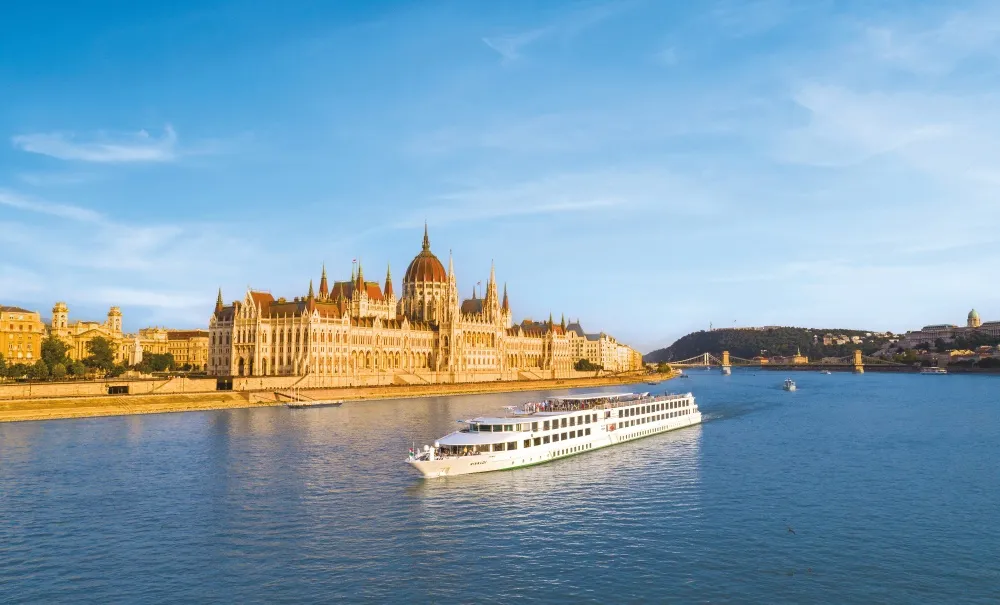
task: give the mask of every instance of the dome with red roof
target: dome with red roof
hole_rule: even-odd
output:
[[[425,228],[422,250],[412,261],[405,272],[404,283],[425,282],[438,282],[443,283],[447,282],[447,272],[438,258],[430,251],[429,240],[426,225]]]

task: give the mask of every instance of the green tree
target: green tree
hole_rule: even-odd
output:
[[[8,366],[7,371],[7,375],[9,378],[16,379],[24,378],[29,374],[30,366],[22,363],[17,363]]]
[[[85,376],[87,371],[85,364],[78,360],[71,363],[67,368],[70,374],[76,377],[81,378]]]
[[[664,362],[660,362],[657,366],[657,373],[670,373],[672,369],[668,363]]]
[[[128,369],[126,365],[122,364],[113,364],[111,368],[105,373],[107,377],[115,378],[120,376],[124,374]]]
[[[580,358],[574,365],[574,369],[578,371],[597,371],[603,369],[603,366],[595,364],[586,359]]]
[[[62,341],[50,335],[41,342],[41,359],[51,368],[57,364],[61,364],[65,365],[68,361],[67,354],[69,347]]]
[[[91,368],[107,371],[110,371],[114,366],[114,349],[111,341],[103,337],[96,337],[87,342],[87,350],[90,354],[84,361],[85,365]]]
[[[0,354],[0,379],[7,377],[7,365],[5,360],[2,354]]]
[[[60,380],[64,379],[67,374],[67,368],[65,364],[61,363],[57,363],[51,366],[51,377],[55,380]]]
[[[46,380],[49,376],[49,369],[44,360],[38,359],[30,368],[28,374],[31,379],[38,380]]]

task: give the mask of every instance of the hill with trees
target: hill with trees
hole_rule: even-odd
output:
[[[859,348],[867,355],[879,350],[889,339],[885,337],[875,337],[871,331],[842,329],[816,329],[789,327],[767,328],[727,328],[691,333],[679,339],[668,347],[654,351],[644,356],[644,361],[648,363],[668,362],[687,359],[707,352],[717,356],[727,349],[731,356],[749,359],[759,356],[790,356],[800,352],[811,359],[820,359],[826,357],[842,357],[850,355]],[[828,334],[850,338],[857,335],[862,340],[861,344],[848,343],[823,345],[823,337]]]

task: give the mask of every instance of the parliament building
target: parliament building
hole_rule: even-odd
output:
[[[425,225],[422,248],[406,269],[398,297],[388,269],[383,283],[367,280],[360,264],[349,281],[328,282],[324,266],[317,290],[310,281],[306,296],[275,299],[270,293],[248,289],[242,300],[225,305],[220,291],[209,324],[208,373],[220,377],[310,376],[310,386],[343,386],[365,384],[417,384],[495,380],[528,380],[577,376],[573,365],[584,356],[611,373],[641,369],[641,354],[606,335],[586,335],[577,323],[567,327],[564,320],[514,323],[506,289],[501,293],[492,267],[484,295],[461,300],[451,258],[447,270],[432,251]]]

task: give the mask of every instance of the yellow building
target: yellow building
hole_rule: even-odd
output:
[[[193,371],[204,371],[208,369],[209,332],[205,330],[168,330],[167,335],[168,350],[173,356],[176,368],[180,369],[189,364]]]
[[[68,346],[67,354],[73,360],[82,360],[90,355],[87,346],[93,338],[101,337],[110,341],[114,355],[114,363],[134,365],[141,356],[140,351],[145,354],[166,354],[169,350],[168,329],[155,327],[141,329],[135,334],[125,334],[122,330],[122,313],[119,307],[111,306],[104,322],[88,321],[80,321],[70,322],[68,306],[63,302],[58,302],[53,306],[50,334],[62,341]]]
[[[427,381],[512,380],[570,376],[576,359],[565,326],[549,321],[514,324],[505,286],[501,297],[492,267],[484,295],[460,300],[452,259],[447,270],[431,250],[426,227],[421,249],[406,270],[398,300],[388,271],[383,285],[365,279],[360,265],[349,281],[328,282],[324,266],[316,292],[310,282],[307,295],[289,300],[260,291],[248,290],[242,299],[225,306],[220,292],[209,325],[208,372],[218,376],[315,376],[330,384],[352,384],[360,378],[385,377],[398,383],[417,384]],[[622,356],[608,344],[606,355],[609,368],[629,363],[617,361],[631,355]]]
[[[62,341],[68,346],[67,354],[73,360],[82,360],[90,355],[86,345],[95,338],[102,337],[111,342],[117,364],[128,359],[129,343],[125,342],[122,332],[122,314],[120,308],[115,306],[111,307],[105,322],[85,321],[78,321],[70,323],[68,306],[63,302],[57,302],[52,309],[52,319],[50,334]]]
[[[45,326],[40,317],[39,313],[12,306],[0,306],[0,354],[9,365],[21,363],[31,365],[41,358],[41,343],[45,334]]]

